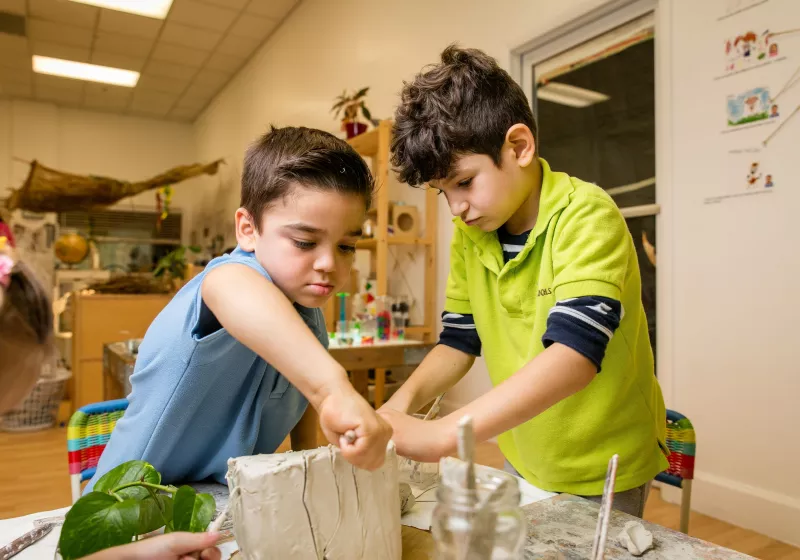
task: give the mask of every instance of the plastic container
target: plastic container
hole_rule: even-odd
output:
[[[376,340],[385,341],[390,340],[392,335],[393,325],[392,315],[391,311],[392,299],[390,296],[378,296],[376,299]]]

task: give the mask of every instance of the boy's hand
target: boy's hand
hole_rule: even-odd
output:
[[[392,434],[392,427],[379,416],[363,397],[350,387],[339,391],[332,392],[326,396],[319,407],[320,426],[329,442],[340,447],[343,457],[349,462],[357,467],[369,470],[374,470],[382,466],[385,459],[386,449]],[[357,439],[352,443],[345,440],[344,435],[349,431],[354,431]]]
[[[425,421],[384,406],[378,412],[392,427],[394,432],[392,438],[396,446],[398,454],[416,461],[431,462],[437,462],[441,457],[449,455],[455,451],[456,447],[457,431],[456,427],[448,417],[436,420]]]

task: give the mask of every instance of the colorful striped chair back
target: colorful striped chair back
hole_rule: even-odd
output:
[[[694,476],[696,445],[694,428],[688,418],[674,411],[667,410],[667,446],[670,452],[668,459],[670,466],[668,470],[658,475],[657,480],[680,488],[683,480],[692,480]]]
[[[694,477],[696,446],[695,430],[688,418],[672,410],[667,410],[667,429],[666,442],[670,453],[668,457],[669,468],[655,477],[657,481],[682,489],[681,503],[680,530],[688,535],[691,503],[692,482]]]
[[[71,482],[73,503],[79,499],[81,494],[80,482],[90,479],[94,474],[101,455],[117,422],[123,415],[128,406],[127,398],[87,405],[76,411],[70,419],[67,430],[67,439],[69,470]]]

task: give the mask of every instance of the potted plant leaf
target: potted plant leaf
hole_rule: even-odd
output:
[[[371,114],[365,104],[364,99],[369,90],[369,87],[365,87],[349,95],[345,89],[336,99],[331,111],[335,114],[335,118],[341,118],[342,128],[346,133],[348,139],[352,138],[367,131],[367,123],[359,120],[360,114],[367,121],[372,122]]]
[[[161,258],[158,263],[153,273],[154,278],[161,278],[165,285],[172,291],[176,291],[185,278],[188,264],[186,256],[186,248],[195,253],[200,253],[200,248],[195,246],[179,246],[178,248]]]
[[[79,499],[66,514],[58,545],[58,551],[64,560],[77,559],[105,549],[126,544],[142,536],[163,528],[165,532],[202,532],[207,529],[216,510],[215,499],[209,494],[199,494],[190,486],[177,487],[161,484],[161,474],[151,465],[143,461],[131,461],[122,464],[110,471],[98,480],[92,491]]]

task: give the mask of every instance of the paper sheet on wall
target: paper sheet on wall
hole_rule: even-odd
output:
[[[792,180],[782,169],[790,145],[800,129],[800,117],[797,110],[800,106],[800,22],[784,16],[797,12],[792,0],[716,0],[715,21],[708,21],[707,36],[702,42],[713,52],[697,52],[697,68],[707,68],[714,60],[710,88],[699,81],[696,90],[696,104],[707,109],[697,119],[697,136],[709,138],[707,164],[718,167],[723,183],[717,192],[703,193],[704,204],[715,204],[734,199],[772,194]],[[712,46],[711,37],[716,37],[718,46]]]

